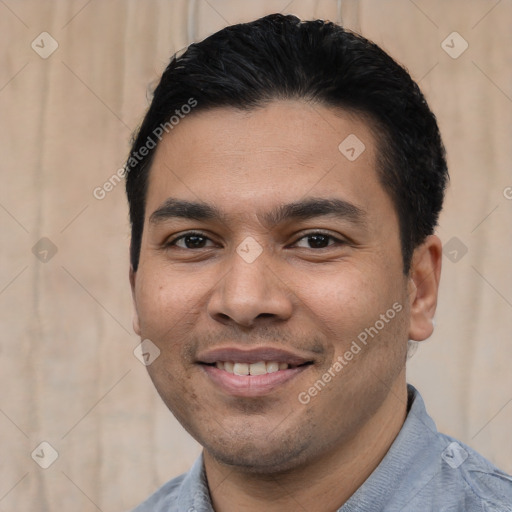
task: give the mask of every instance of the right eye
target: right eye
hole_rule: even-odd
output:
[[[184,249],[202,249],[207,247],[206,245],[208,241],[214,244],[208,237],[203,234],[199,232],[187,232],[165,243],[166,248],[175,246]]]

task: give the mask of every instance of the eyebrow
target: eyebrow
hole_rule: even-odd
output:
[[[290,220],[306,220],[322,216],[333,216],[341,219],[345,219],[355,224],[365,224],[366,212],[361,208],[345,200],[334,198],[329,199],[323,198],[308,198],[308,199],[279,206],[279,207],[263,216],[264,221],[270,225],[277,225]]]
[[[306,220],[322,216],[332,216],[350,221],[355,224],[364,225],[366,218],[366,212],[359,207],[347,201],[336,198],[310,198],[303,200],[282,205],[271,211],[260,216],[267,225],[274,226],[292,220]],[[226,223],[226,216],[216,207],[206,203],[169,198],[149,216],[149,224],[158,224],[173,218],[181,218],[201,221],[210,220],[219,220]]]
[[[168,198],[158,209],[153,212],[149,218],[149,224],[157,224],[173,218],[181,218],[197,220],[201,221],[204,220],[219,219],[223,217],[222,213],[217,208],[205,203],[187,201],[172,198]]]

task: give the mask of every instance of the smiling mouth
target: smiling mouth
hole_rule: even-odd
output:
[[[215,367],[228,373],[240,376],[257,376],[269,374],[290,369],[293,369],[313,364],[313,362],[309,361],[302,364],[294,365],[283,362],[273,361],[261,361],[253,363],[249,363],[229,361],[218,361],[214,363],[202,363],[208,366]]]
[[[223,396],[229,396],[249,398],[265,396],[283,389],[303,373],[314,366],[315,361],[310,354],[303,354],[297,350],[279,348],[272,346],[255,346],[241,348],[238,344],[220,346],[198,353],[196,362],[203,371],[204,375],[213,386],[216,391],[220,391]]]
[[[260,361],[251,363],[228,361],[218,361],[214,363],[204,363],[200,364],[211,383],[226,396],[249,398],[262,397],[278,391],[286,384],[296,378],[314,364],[311,362],[306,362],[295,365],[283,362],[273,361]]]

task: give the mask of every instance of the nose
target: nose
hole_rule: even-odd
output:
[[[210,297],[208,305],[208,312],[211,318],[224,324],[232,323],[245,327],[252,327],[259,322],[282,321],[289,319],[293,311],[292,292],[278,273],[277,269],[272,267],[272,261],[262,255],[252,262],[245,261],[238,253],[234,253],[229,262],[229,269],[225,275],[216,285]]]

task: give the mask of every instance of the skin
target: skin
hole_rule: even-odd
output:
[[[213,504],[217,512],[282,511],[310,510],[330,512],[341,506],[367,478],[383,458],[404,422],[407,404],[405,366],[408,339],[422,341],[432,334],[441,264],[441,242],[434,234],[415,250],[410,273],[403,273],[398,221],[392,201],[378,181],[376,169],[376,141],[368,124],[353,114],[301,101],[279,100],[247,113],[225,107],[192,114],[180,122],[158,147],[150,174],[139,268],[130,274],[135,308],[134,329],[143,339],[149,338],[162,353],[147,369],[162,399],[188,432],[204,447],[204,461]],[[297,353],[314,362],[308,368],[267,395],[247,398],[229,396],[216,386],[197,363],[197,354],[226,343],[244,347],[271,345]],[[291,218],[273,225],[265,215],[280,205],[310,198],[343,199],[361,210],[360,222],[327,214],[304,220]],[[298,401],[298,394],[307,390],[348,350],[358,334],[374,324],[396,302],[403,308],[306,406]],[[222,212],[223,218],[203,220],[166,218],[150,223],[150,217],[169,197],[211,204]],[[364,142],[366,150],[353,162],[340,153],[337,146],[351,133]],[[253,263],[247,263],[235,250],[248,236],[256,239],[263,251]],[[191,230],[203,233],[198,248],[190,239],[173,240]],[[335,238],[320,237],[320,247],[307,235],[320,231]]]

